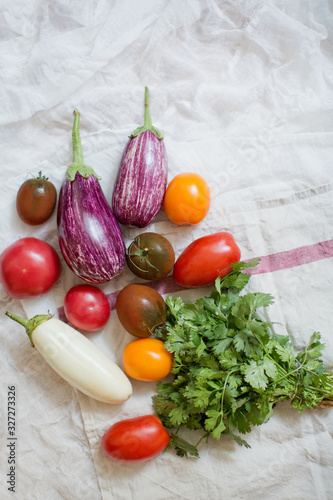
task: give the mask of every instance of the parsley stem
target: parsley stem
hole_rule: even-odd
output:
[[[270,360],[274,362],[278,369],[284,373],[284,376],[281,378],[286,378],[284,377],[288,376],[288,372],[273,358],[266,348],[265,344],[260,340],[254,332],[252,332],[252,333],[254,337],[259,343],[263,349],[266,355]],[[275,381],[274,382],[275,384]]]
[[[302,368],[303,368],[305,362],[302,363],[302,364],[293,370],[287,373],[281,377],[279,379],[275,380],[269,384],[267,385],[269,386],[273,384],[275,385],[279,383],[282,380],[286,378],[294,373],[300,372],[298,371]]]
[[[223,407],[225,392],[229,376],[233,373],[240,370],[238,369],[240,368],[234,368],[229,371],[226,377],[223,388],[221,398],[221,409],[220,411],[221,415],[222,420],[223,418],[224,412]]]
[[[197,448],[199,444],[200,444],[203,439],[208,438],[210,434],[209,432],[205,432],[205,433],[199,440],[195,445],[196,449]]]
[[[225,393],[226,388],[228,379],[231,374],[237,371],[239,371],[239,368],[235,368],[235,369],[230,370],[227,375],[225,381],[222,393],[221,400],[221,411],[223,417],[223,405]]]
[[[326,398],[333,398],[333,387],[332,385],[329,389],[329,391],[326,389],[321,389],[320,387],[308,386],[308,388],[316,392],[319,392],[325,395]]]

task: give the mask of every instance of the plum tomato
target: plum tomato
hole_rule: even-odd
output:
[[[210,191],[207,183],[201,175],[194,173],[181,173],[174,177],[168,185],[164,198],[164,210],[170,221],[178,225],[187,224],[196,225],[205,218],[209,210],[210,204]]]
[[[89,332],[97,331],[105,326],[110,316],[110,305],[107,297],[101,289],[93,285],[87,284],[81,284],[73,287],[67,292],[64,301],[64,311],[68,322],[77,329]]]
[[[139,337],[149,337],[154,331],[157,326],[161,325],[166,321],[167,313],[166,305],[164,299],[159,293],[149,286],[138,284],[129,284],[122,289],[117,296],[116,305],[117,314],[121,323],[125,330],[134,336]]]
[[[52,182],[49,181],[47,177],[43,176],[40,170],[38,177],[29,179],[24,182],[19,189],[16,198],[16,206],[17,212],[22,221],[30,225],[38,225],[47,221],[51,216],[55,208],[57,197],[57,192],[55,187]]]
[[[164,236],[151,232],[147,232],[136,236],[134,240],[127,249],[126,257],[128,266],[133,273],[140,278],[148,280],[155,280],[162,279],[170,273],[173,267],[175,260],[175,252],[170,242]]]
[[[230,265],[240,260],[241,252],[232,235],[226,232],[220,232],[202,237],[192,242],[180,255],[176,261],[173,272],[173,278],[175,282],[184,287],[196,287],[207,286],[213,284],[218,276],[223,277],[227,275],[232,269]]]
[[[128,344],[126,346],[123,351],[123,362],[125,373],[129,376],[137,380],[144,381],[157,381],[166,377],[170,372],[172,368],[172,362],[173,358],[170,352],[165,349],[163,341],[153,338],[141,338],[132,341]]]
[[[29,237],[22,238],[13,243],[4,250],[0,257],[0,281],[6,293],[11,297],[15,299],[25,299],[37,296],[41,296],[50,291],[53,286],[60,276],[61,270],[60,258],[54,248],[46,242],[37,238]]]
[[[111,459],[118,461],[137,462],[148,460],[160,454],[168,445],[170,441],[170,435],[159,418],[155,415],[146,415],[123,420],[117,422],[107,429],[101,440],[101,447],[106,456]]]

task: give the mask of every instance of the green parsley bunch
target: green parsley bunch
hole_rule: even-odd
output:
[[[155,412],[166,427],[175,430],[171,435],[171,442],[180,456],[199,456],[198,445],[202,439],[212,437],[218,440],[222,434],[230,435],[239,445],[250,446],[240,435],[250,432],[251,426],[265,423],[272,416],[274,407],[278,401],[287,400],[300,411],[316,406],[324,399],[333,399],[333,374],[325,370],[321,356],[324,346],[320,341],[320,334],[315,332],[304,352],[296,353],[288,336],[273,333],[272,324],[260,318],[256,309],[273,304],[273,297],[265,292],[240,294],[250,279],[250,275],[243,271],[258,264],[258,258],[246,263],[240,262],[232,265],[233,269],[224,279],[217,278],[214,289],[210,296],[201,298],[192,303],[184,303],[180,297],[167,296],[166,301],[168,312],[167,322],[155,332],[155,336],[165,342],[165,347],[174,357],[172,372],[174,376],[173,382],[159,382],[156,395],[152,398]],[[204,433],[196,445],[192,445],[178,434],[182,425],[192,430],[203,429]]]

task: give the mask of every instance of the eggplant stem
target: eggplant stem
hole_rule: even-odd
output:
[[[147,86],[145,88],[145,106],[144,121],[144,125],[139,127],[135,129],[129,137],[133,138],[147,131],[151,131],[159,140],[163,140],[163,133],[162,133],[155,127],[152,124],[149,105],[149,90]]]
[[[74,122],[72,132],[73,155],[73,163],[76,164],[83,164],[83,156],[81,140],[79,131],[80,115],[77,109],[75,109],[74,112]]]
[[[7,311],[4,313],[11,319],[17,322],[26,328],[29,320],[21,317]]]
[[[66,174],[70,181],[74,181],[77,172],[81,174],[82,177],[87,178],[91,175],[94,175],[98,180],[102,179],[96,173],[93,168],[89,166],[84,164],[82,148],[81,140],[79,130],[80,116],[79,112],[76,108],[74,111],[74,122],[72,132],[73,156],[73,162],[68,168]]]
[[[145,88],[145,107],[144,122],[144,126],[148,128],[147,129],[152,126],[152,122],[150,113],[149,102],[149,91],[147,85]]]
[[[11,319],[17,322],[23,326],[25,328],[31,344],[34,348],[34,343],[32,338],[32,334],[35,329],[42,323],[52,318],[54,316],[50,314],[38,315],[34,316],[30,319],[25,319],[19,316],[14,314],[7,311],[4,313]]]

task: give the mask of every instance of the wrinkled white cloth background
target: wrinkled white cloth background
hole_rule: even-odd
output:
[[[151,113],[154,125],[164,131],[169,163],[169,180],[179,172],[195,171],[205,176],[212,193],[211,209],[205,220],[196,227],[178,227],[171,224],[163,212],[149,229],[168,236],[178,254],[188,243],[200,236],[222,230],[231,231],[240,247],[244,259],[287,251],[332,239],[333,76],[332,61],[333,6],[330,0],[231,1],[123,0],[83,2],[23,0],[1,3],[0,89],[1,203],[0,251],[20,237],[35,236],[50,242],[58,250],[55,213],[46,224],[33,228],[20,222],[15,209],[16,192],[28,175],[43,169],[59,190],[67,167],[72,162],[71,135],[74,107],[81,112],[81,135],[85,160],[102,176],[101,185],[109,201],[122,152],[131,131],[143,122],[144,85],[150,88]],[[28,317],[61,307],[66,290],[80,282],[63,263],[62,277],[53,292],[40,299],[21,301],[11,300],[1,288],[1,440],[0,444],[1,498],[88,500],[194,499],[325,500],[333,497],[333,410],[318,409],[300,414],[286,403],[278,406],[272,419],[246,436],[252,449],[241,448],[226,438],[201,445],[201,458],[186,460],[169,451],[148,462],[137,464],[114,464],[101,454],[100,439],[105,429],[118,420],[152,412],[151,399],[156,384],[133,382],[134,394],[123,406],[109,406],[80,395],[59,378],[29,344],[22,327],[4,316],[5,309]],[[333,260],[327,258],[314,262],[252,277],[249,288],[274,294],[276,303],[265,311],[280,333],[289,333],[296,348],[302,349],[316,329],[326,344],[325,363],[333,370]],[[7,385],[16,385],[17,397],[16,494],[7,491]],[[122,329],[114,310],[106,328],[88,336],[120,364],[124,346],[133,338]],[[127,270],[101,289],[110,293],[137,279]],[[209,289],[181,292],[188,299],[209,293]],[[126,244],[141,230],[124,228]]]

